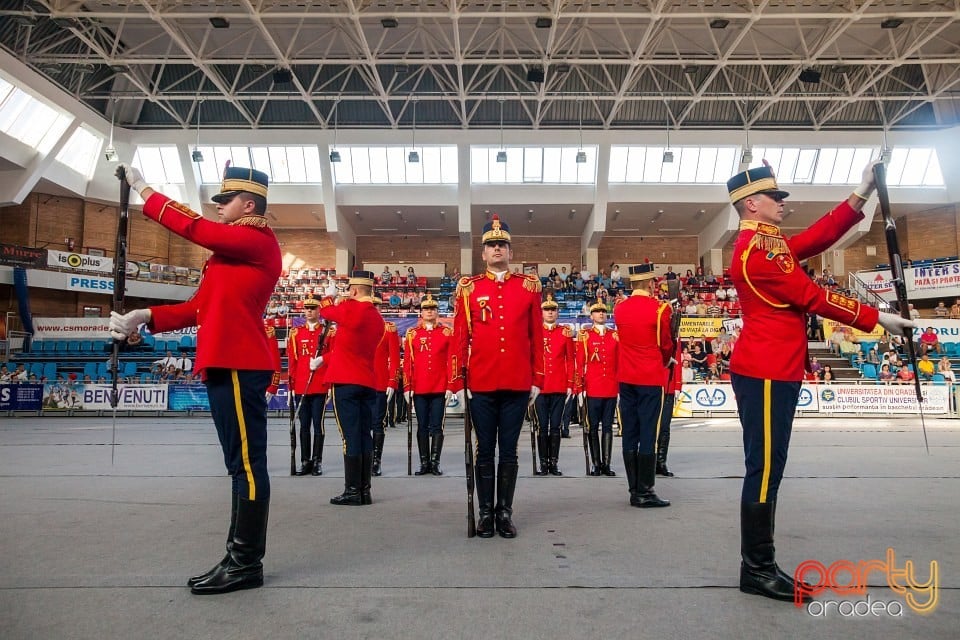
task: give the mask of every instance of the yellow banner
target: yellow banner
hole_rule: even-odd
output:
[[[823,321],[823,331],[825,340],[829,340],[832,334],[837,331],[839,327],[844,327],[850,330],[857,341],[879,341],[884,332],[882,326],[878,324],[872,332],[864,332],[854,328],[848,327],[839,322],[824,318]]]
[[[699,338],[705,335],[710,338],[716,337],[722,327],[722,318],[704,317],[682,317],[680,327],[680,336],[682,339]]]

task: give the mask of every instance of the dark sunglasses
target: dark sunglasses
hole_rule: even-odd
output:
[[[782,203],[784,201],[784,197],[778,194],[764,193],[761,194],[769,198],[778,203]]]
[[[509,243],[507,241],[497,240],[489,241],[483,244],[490,247],[509,247]]]

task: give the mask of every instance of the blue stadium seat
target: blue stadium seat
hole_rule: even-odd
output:
[[[946,380],[942,373],[935,373],[932,377],[932,382],[937,383],[945,383]]]
[[[877,368],[875,364],[869,363],[865,363],[861,371],[864,378],[873,380],[877,380],[879,377]]]
[[[80,345],[80,341],[74,340],[68,342],[67,347],[67,351],[72,354],[79,353],[81,350]]]
[[[143,343],[144,347],[151,349],[149,350],[154,350],[156,341],[152,335],[143,335]]]
[[[68,351],[68,342],[64,340],[58,340],[55,344],[55,351],[59,353],[64,353]]]
[[[83,375],[86,377],[89,376],[93,380],[95,380],[97,376],[97,370],[98,364],[95,362],[91,362],[89,361],[84,363]]]
[[[47,362],[42,365],[42,376],[46,377],[49,380],[55,380],[57,373],[58,363],[52,362]],[[37,375],[40,377],[40,374]]]
[[[127,378],[136,376],[137,370],[137,364],[134,362],[126,362],[121,364],[122,373],[122,377]]]
[[[193,349],[195,345],[192,336],[185,335],[181,337],[178,347],[182,350]]]

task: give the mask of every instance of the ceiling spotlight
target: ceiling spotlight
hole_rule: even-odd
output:
[[[741,164],[748,164],[752,163],[753,159],[752,149],[748,148],[743,151],[741,159]]]
[[[728,26],[730,21],[728,19],[718,18],[710,20],[709,24],[710,28],[715,29],[724,29]]]
[[[218,16],[214,16],[209,18],[210,23],[213,28],[220,29],[224,29],[229,28],[230,24],[226,18]]]
[[[552,68],[555,73],[569,73],[571,69],[570,64],[555,64]]]
[[[409,152],[408,157],[408,163],[420,163],[420,158],[418,152],[414,150]]]
[[[840,75],[848,75],[854,72],[854,65],[839,64],[833,66],[832,69],[833,72]]]
[[[553,26],[552,18],[548,17],[537,17],[535,23],[536,28],[543,29],[548,29]]]
[[[113,72],[118,74],[122,73],[126,73],[130,68],[123,64],[110,64],[110,68]]]
[[[881,152],[881,160],[885,165],[890,163],[892,156],[892,149],[888,148],[884,148]]]
[[[341,155],[338,150],[334,150],[330,152],[329,157],[331,163],[337,163],[341,162]]]
[[[499,163],[506,163],[507,161],[507,154],[505,150],[502,150],[497,153],[496,158],[496,162]]]
[[[109,162],[116,162],[119,160],[119,156],[115,148],[110,146],[105,149],[105,159]]]
[[[192,152],[191,157],[193,162],[200,163],[204,161],[203,153],[198,149],[196,149]]]
[[[274,84],[286,84],[292,82],[293,76],[291,69],[277,69],[273,74],[273,80]]]
[[[674,162],[674,155],[672,151],[668,150],[663,153],[662,163],[667,164]]]
[[[582,164],[587,162],[587,156],[585,151],[581,150],[577,152],[575,160],[577,164]]]
[[[821,74],[819,71],[812,69],[805,69],[799,74],[798,79],[802,82],[812,84],[818,84],[821,79]]]
[[[61,63],[57,62],[43,62],[38,65],[40,70],[44,73],[48,75],[54,75],[58,74],[62,71],[62,67]]]
[[[528,70],[526,78],[528,82],[537,83],[543,83],[545,78],[544,72],[543,68],[539,67],[535,67]]]
[[[881,28],[886,29],[894,29],[899,27],[903,24],[903,20],[899,18],[887,18],[880,23]]]
[[[381,18],[381,24],[383,28],[397,28],[399,24],[397,18]]]

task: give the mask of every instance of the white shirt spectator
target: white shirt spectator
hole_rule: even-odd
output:
[[[176,365],[177,369],[182,371],[187,372],[191,371],[193,366],[192,361],[189,357],[183,357],[177,359]]]
[[[327,283],[325,291],[325,295],[331,297],[335,297],[339,294],[334,280],[330,279]]]

